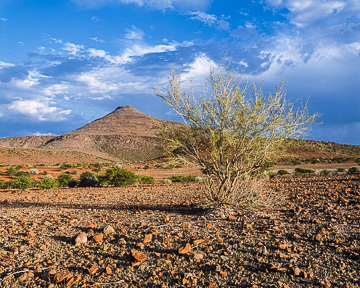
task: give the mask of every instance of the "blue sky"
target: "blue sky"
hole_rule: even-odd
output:
[[[287,95],[292,99],[309,100],[309,111],[320,113],[322,125],[316,125],[306,138],[360,145],[360,0],[267,0],[251,1],[209,0],[0,0],[0,137],[31,135],[59,134],[69,132],[110,112],[120,105],[132,105],[141,111],[160,118],[172,120],[176,119],[174,114],[153,92],[154,87],[165,87],[171,67],[182,72],[184,78],[202,82],[212,67],[222,64],[227,57],[231,57],[233,67],[247,79],[261,83],[265,92],[272,92],[281,81],[286,81]]]

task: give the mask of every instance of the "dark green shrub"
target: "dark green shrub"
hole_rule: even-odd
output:
[[[5,189],[5,181],[4,180],[0,180],[0,189]]]
[[[13,168],[15,167],[12,167],[8,168],[5,172],[5,174],[8,176],[15,176],[15,175],[17,171]]]
[[[45,177],[43,178],[39,181],[37,185],[38,187],[38,188],[42,189],[46,190],[44,189],[48,189],[55,188],[57,185],[57,181],[56,181],[53,179],[49,177]]]
[[[70,181],[69,179],[67,186],[71,188],[77,187],[79,183],[75,179],[71,179]]]
[[[267,175],[269,179],[271,179],[275,178],[277,174],[271,171],[269,171],[265,174]]]
[[[11,180],[9,184],[10,188],[16,189],[23,190],[33,187],[34,183],[35,185],[35,180],[34,180],[27,175],[21,175]]]
[[[278,170],[277,174],[281,175],[281,176],[285,175],[290,174],[287,170],[281,169],[279,170]]]
[[[358,158],[354,161],[359,165],[360,165],[360,158]]]
[[[311,159],[311,163],[314,164],[320,163],[322,161],[319,159]]]
[[[99,185],[99,181],[96,176],[96,175],[89,171],[85,171],[87,172],[83,172],[80,176],[79,182],[78,186],[81,187],[95,187]]]
[[[151,167],[147,164],[142,168],[145,170],[149,169]]]
[[[64,163],[60,165],[60,169],[64,170],[72,168],[74,168],[74,165],[68,163]]]
[[[58,186],[63,187],[67,187],[67,186],[71,187],[67,184],[69,184],[69,181],[74,180],[72,176],[68,174],[62,173],[64,174],[60,174],[57,178]]]
[[[173,176],[169,178],[172,182],[197,182],[197,176],[191,176],[193,175],[187,176],[177,175],[173,175]]]
[[[360,171],[358,167],[352,167],[348,169],[348,174],[352,175],[356,174],[360,174]]]
[[[296,168],[294,171],[294,175],[297,176],[307,175],[311,175],[315,173],[315,171],[311,169],[302,168],[298,167],[300,168]]]
[[[103,180],[107,182],[107,185],[113,185],[117,187],[121,187],[133,184],[137,181],[138,178],[135,173],[132,172],[128,170],[120,168],[121,167],[114,167],[106,170]]]
[[[325,169],[321,171],[320,172],[321,177],[322,176],[326,176],[330,174],[330,171],[326,169]]]
[[[140,175],[137,176],[139,184],[153,184],[154,182],[154,177],[150,176]]]
[[[28,176],[30,175],[26,172],[22,171],[17,171],[15,174],[16,177],[23,176]]]

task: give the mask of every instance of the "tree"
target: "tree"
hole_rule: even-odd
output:
[[[186,162],[198,166],[206,177],[204,183],[209,198],[214,205],[252,204],[247,202],[256,201],[260,197],[254,189],[252,179],[258,179],[264,166],[267,162],[281,155],[281,150],[285,147],[286,139],[302,136],[313,123],[317,115],[308,115],[306,105],[296,108],[295,103],[287,102],[282,83],[275,92],[266,97],[256,85],[247,81],[243,81],[241,75],[235,73],[224,67],[213,68],[208,78],[204,83],[202,92],[198,96],[191,84],[189,91],[184,91],[181,76],[172,70],[167,88],[160,90],[155,88],[155,94],[163,99],[183,120],[185,125],[171,124],[165,126],[162,130],[161,135],[166,144],[166,149],[170,156],[181,159]]]

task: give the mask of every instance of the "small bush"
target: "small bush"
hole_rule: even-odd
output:
[[[172,182],[197,182],[196,179],[199,176],[187,176],[177,175],[173,175],[173,176],[169,178]]]
[[[28,170],[28,174],[34,175],[38,175],[40,173],[38,169],[37,168],[33,168]]]
[[[72,168],[74,168],[74,165],[68,163],[64,163],[60,165],[60,169],[64,170]]]
[[[33,187],[35,180],[31,179],[28,175],[20,175],[22,176],[18,176],[10,181],[9,185],[11,189],[12,188],[22,190],[24,190]]]
[[[5,172],[5,174],[8,176],[15,176],[15,175],[17,171],[13,168],[15,167],[12,167],[8,168]]]
[[[45,174],[44,178],[49,179],[53,179],[53,176],[49,174]]]
[[[70,179],[72,180],[69,180],[67,186],[71,188],[77,187],[79,183],[78,182],[78,181],[74,179]]]
[[[154,177],[150,176],[140,175],[138,175],[138,183],[141,184],[153,184],[154,182]]]
[[[321,171],[320,172],[321,177],[322,176],[326,176],[330,174],[330,171],[326,169],[325,169]]]
[[[360,165],[360,158],[358,158],[354,161],[359,165]]]
[[[278,170],[277,174],[279,174],[281,176],[285,175],[290,174],[287,170],[281,169],[279,170]]]
[[[99,185],[99,181],[96,176],[96,175],[88,171],[84,172],[80,175],[79,183],[78,186],[81,187],[95,187]]]
[[[358,167],[352,167],[348,169],[348,174],[352,175],[356,174],[360,174],[360,171]]]
[[[338,173],[344,173],[345,171],[345,169],[343,168],[339,168],[335,171]]]
[[[292,165],[299,165],[303,162],[299,159],[292,159],[291,161]]]
[[[64,174],[60,174],[57,178],[58,185],[61,187],[66,187],[68,186],[71,187],[67,184],[69,184],[69,181],[74,180],[72,176],[68,174],[62,173]]]
[[[119,167],[113,167],[115,168],[110,168],[106,170],[105,177],[104,176],[105,179],[108,183],[108,185],[112,185],[116,187],[122,187],[127,186],[133,184],[138,180],[138,176],[134,173],[126,169],[123,169]]]
[[[26,172],[22,171],[17,171],[15,174],[16,177],[23,176],[28,176],[30,175]]]
[[[5,181],[4,180],[0,180],[0,189],[5,189]]]
[[[162,181],[163,184],[170,184],[173,182],[168,178],[164,178]]]
[[[48,177],[45,177],[43,178],[39,181],[37,185],[40,189],[45,189],[43,190],[48,189],[55,188],[57,186],[57,182],[53,179]]]
[[[294,175],[297,176],[307,175],[311,175],[315,173],[315,171],[311,169],[302,168],[298,167],[300,168],[296,168],[294,171]]]
[[[149,169],[151,167],[147,164],[142,168],[145,170]]]
[[[322,161],[319,159],[311,159],[311,163],[314,164],[320,163]]]

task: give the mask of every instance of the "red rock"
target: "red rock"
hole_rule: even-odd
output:
[[[191,223],[187,222],[183,222],[181,226],[181,228],[188,229],[192,227]]]
[[[135,250],[131,250],[131,255],[136,261],[141,263],[145,261],[146,261],[146,255],[143,253]]]
[[[232,215],[229,215],[227,218],[227,220],[232,221],[236,221],[236,217]]]
[[[103,241],[104,235],[101,233],[97,234],[95,234],[92,239],[97,243],[101,243]]]
[[[144,244],[149,243],[153,240],[152,239],[153,234],[146,234],[144,237],[143,243],[146,243]]]
[[[95,266],[93,266],[88,269],[88,271],[90,275],[94,275],[98,270],[98,267],[94,265]]]
[[[107,266],[105,269],[106,274],[110,275],[111,273],[112,275],[112,269],[111,268]]]
[[[27,233],[27,237],[30,238],[36,237],[34,236],[36,235],[35,232],[31,231]]]
[[[69,273],[57,273],[54,275],[53,282],[56,284],[68,281],[72,278],[73,278],[73,274]]]
[[[180,255],[187,254],[191,252],[191,246],[188,242],[185,246],[179,248],[178,252]]]
[[[195,253],[194,255],[194,259],[197,261],[199,261],[203,260],[204,257],[203,254],[199,253]]]
[[[86,244],[88,240],[87,238],[87,234],[84,232],[80,232],[80,233],[76,235],[74,240],[75,244],[75,246],[78,246],[82,244]]]
[[[93,223],[91,223],[87,225],[86,228],[87,229],[95,229],[96,227],[97,226]]]

